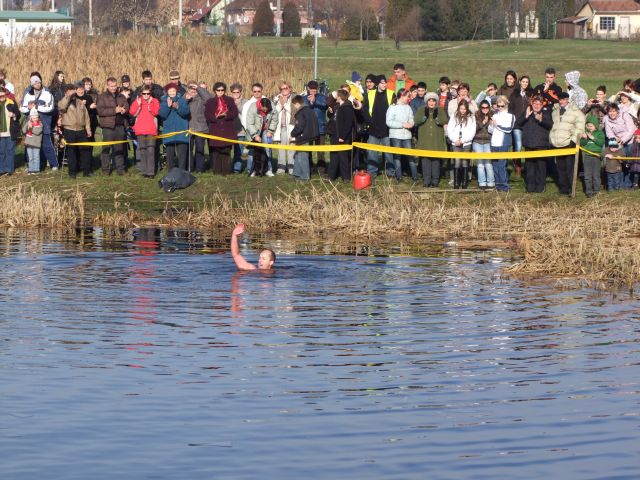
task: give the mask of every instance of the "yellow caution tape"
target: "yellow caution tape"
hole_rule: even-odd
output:
[[[615,156],[617,157],[612,157],[612,159],[620,161],[640,161],[640,157],[623,157]],[[602,157],[602,153],[598,153],[592,152],[582,147],[579,147],[582,151],[590,155],[597,157]]]
[[[576,154],[578,148],[568,148],[549,150],[535,151],[478,153],[472,152],[460,152],[436,151],[417,149],[408,149],[397,147],[392,147],[354,142],[353,147],[380,152],[412,156],[448,159],[486,159],[490,160],[507,159],[535,158],[550,157]]]
[[[257,142],[243,141],[230,139],[213,135],[190,131],[189,134],[208,139],[216,140],[228,143],[238,144],[256,147],[260,147],[264,148],[296,151],[317,152],[348,151],[352,150],[352,146],[348,144],[342,145],[292,145],[272,144]]]

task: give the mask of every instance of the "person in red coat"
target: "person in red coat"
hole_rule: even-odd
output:
[[[155,174],[155,145],[156,141],[154,137],[158,134],[157,117],[159,113],[160,107],[159,101],[153,97],[151,87],[146,85],[142,87],[140,94],[132,103],[129,110],[130,117],[135,118],[135,122],[133,129],[137,137],[138,143],[137,154],[140,170],[143,176],[149,178],[153,178]]]
[[[207,101],[205,105],[205,115],[209,128],[209,133],[216,136],[226,138],[233,140],[237,139],[237,130],[235,124],[235,120],[239,115],[237,107],[234,100],[229,96],[225,95],[227,86],[222,82],[217,82],[214,86],[215,96]],[[227,175],[231,173],[231,158],[230,154],[232,143],[221,140],[209,139],[210,160],[214,174]]]

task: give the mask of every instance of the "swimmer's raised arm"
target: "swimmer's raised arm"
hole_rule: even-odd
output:
[[[234,261],[238,269],[243,270],[255,270],[256,266],[246,261],[240,253],[238,237],[244,233],[244,224],[237,224],[232,233],[231,242],[231,253]]]

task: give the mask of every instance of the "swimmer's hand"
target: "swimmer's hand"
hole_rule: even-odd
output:
[[[237,224],[232,233],[233,237],[234,236],[242,235],[244,232],[244,224]]]

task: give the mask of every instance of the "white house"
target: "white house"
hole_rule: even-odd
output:
[[[0,11],[0,43],[10,46],[25,39],[31,33],[45,32],[60,33],[70,33],[73,21],[72,17],[53,12],[41,11]]]

